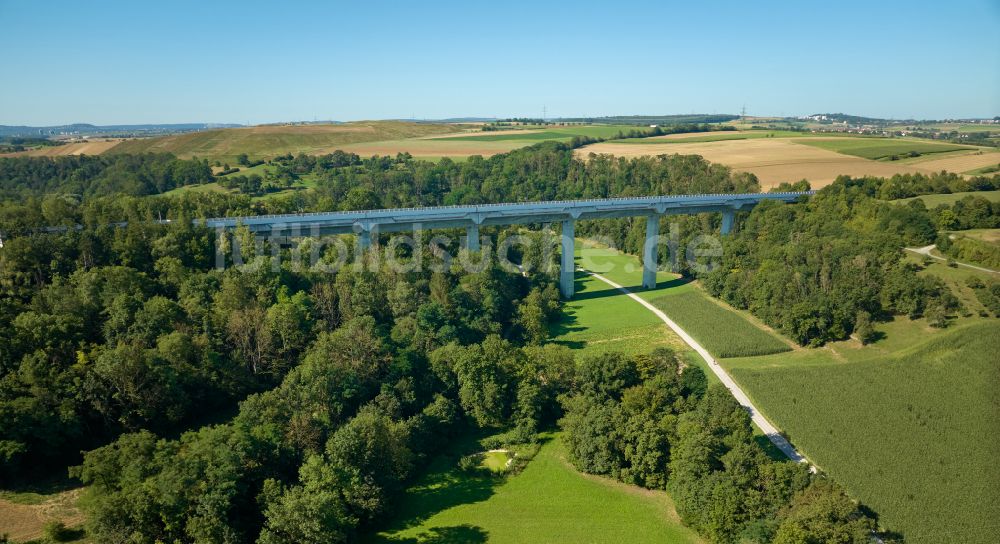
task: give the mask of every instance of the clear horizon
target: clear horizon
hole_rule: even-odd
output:
[[[164,6],[109,1],[96,6],[65,2],[55,8],[0,0],[0,19],[5,23],[0,45],[7,53],[0,64],[8,79],[0,88],[0,125],[226,123],[251,124],[329,120],[543,117],[588,117],[701,113],[739,113],[744,104],[750,116],[794,116],[835,113],[892,119],[992,118],[1000,113],[1000,5],[988,0],[961,0],[942,7],[896,2],[873,5],[857,2],[821,6],[725,3],[705,7],[626,2],[609,11],[600,4],[472,6],[454,2],[429,6],[389,3],[378,8],[305,2],[288,5],[224,2],[208,5],[186,2]]]

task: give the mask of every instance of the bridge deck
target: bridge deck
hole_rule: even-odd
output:
[[[730,212],[749,208],[764,200],[794,201],[805,195],[811,195],[812,191],[787,193],[719,194],[679,195],[556,201],[468,205],[294,214],[220,218],[207,219],[205,225],[214,228],[232,228],[244,224],[252,231],[263,231],[320,228],[323,233],[345,233],[377,230],[382,232],[412,230],[416,228],[458,228],[475,226],[515,224],[669,214],[684,214],[708,212]]]

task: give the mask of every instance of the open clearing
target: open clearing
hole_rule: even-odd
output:
[[[697,543],[702,541],[695,533],[681,525],[669,495],[624,484],[605,478],[581,474],[567,460],[564,446],[557,434],[550,436],[522,473],[502,479],[461,473],[457,470],[454,457],[442,456],[434,461],[425,475],[410,488],[396,510],[397,514],[388,529],[368,539],[372,543],[414,543],[421,542],[478,543],[482,542],[501,543],[543,542],[550,543],[609,542],[650,543]]]
[[[268,158],[287,153],[328,153],[352,143],[402,139],[462,131],[462,125],[405,122],[397,121],[372,121],[340,124],[310,125],[274,125],[213,130],[125,141],[111,149],[110,153],[170,152],[181,158],[197,157],[234,163],[239,153],[245,153],[255,158]]]
[[[1000,245],[1000,229],[972,229],[968,230],[955,232],[957,234],[980,240],[980,241],[995,245]],[[1000,193],[995,196],[995,201],[1000,201]]]
[[[749,171],[757,176],[764,191],[783,182],[794,182],[807,178],[814,190],[828,185],[839,175],[864,176],[890,176],[897,173],[915,173],[923,171],[912,166],[868,160],[802,144],[787,138],[755,138],[750,139],[692,143],[630,144],[604,142],[583,147],[575,151],[581,159],[592,153],[630,157],[665,154],[700,155],[708,161],[727,165],[738,171]]]
[[[77,489],[42,494],[30,492],[12,492],[0,491],[0,535],[7,535],[16,542],[43,538],[44,527],[46,523],[55,520],[61,521],[68,526],[77,526],[83,523],[84,516],[76,506],[82,489]]]

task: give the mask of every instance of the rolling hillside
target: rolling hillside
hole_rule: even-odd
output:
[[[268,158],[290,152],[294,154],[330,152],[349,144],[388,140],[393,140],[457,132],[462,130],[461,125],[420,123],[393,121],[366,121],[353,123],[322,125],[273,125],[215,130],[125,141],[107,151],[113,153],[170,152],[181,158],[199,157],[208,159],[234,162],[239,153],[246,153],[254,158]]]

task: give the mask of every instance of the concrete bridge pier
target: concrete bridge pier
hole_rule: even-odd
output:
[[[722,216],[721,235],[728,235],[731,231],[734,223],[735,209],[730,209],[722,212]]]
[[[358,246],[360,251],[363,252],[367,251],[371,246],[371,236],[370,232],[366,230],[362,230],[358,235]]]
[[[566,220],[562,222],[561,247],[560,284],[560,291],[564,298],[568,299],[573,296],[575,287],[575,273],[574,250],[575,242],[574,238],[575,232],[573,220]]]
[[[479,224],[474,223],[466,228],[466,249],[471,252],[476,252],[480,251],[480,241]]]
[[[654,289],[656,286],[656,281],[658,253],[657,240],[659,233],[659,223],[660,215],[657,214],[647,215],[645,241],[643,251],[643,268],[642,287],[646,289]]]
[[[356,223],[352,229],[357,233],[357,245],[359,253],[365,253],[372,247],[372,239],[373,231],[377,228],[373,225],[368,225],[360,223]]]

